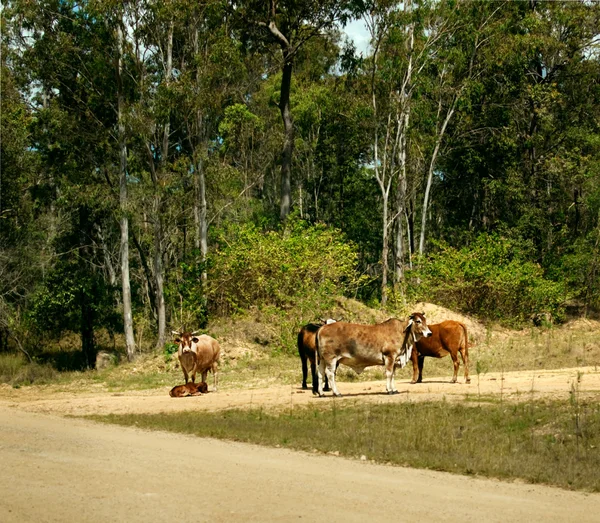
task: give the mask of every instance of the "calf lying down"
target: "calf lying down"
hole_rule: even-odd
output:
[[[180,385],[173,387],[169,393],[170,397],[175,397],[198,396],[204,394],[208,392],[208,387],[206,382],[196,383],[190,382],[184,385]]]

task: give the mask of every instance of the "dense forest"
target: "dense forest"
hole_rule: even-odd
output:
[[[0,349],[35,354],[47,342],[69,331],[79,333],[86,366],[94,366],[98,330],[120,335],[129,360],[134,358],[141,336],[162,348],[174,328],[204,328],[211,318],[239,313],[251,307],[302,308],[317,315],[331,296],[346,295],[395,311],[417,300],[428,300],[494,321],[523,323],[536,314],[561,322],[569,309],[588,315],[600,306],[600,4],[593,1],[492,1],[440,0],[371,1],[303,0],[285,1],[171,0],[8,0],[2,10],[0,246]],[[344,30],[354,20],[362,20],[371,40],[367,51],[359,51]]]

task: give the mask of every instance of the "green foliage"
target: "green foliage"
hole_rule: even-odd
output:
[[[497,235],[481,234],[472,245],[458,250],[441,242],[436,244],[437,250],[419,261],[418,268],[410,273],[409,295],[413,298],[435,302],[449,308],[476,315],[482,318],[510,322],[524,322],[535,312],[548,312],[558,321],[564,319],[564,306],[568,295],[566,285],[562,282],[551,281],[544,276],[544,272],[538,264],[530,261],[531,245],[521,240],[504,238]]]
[[[288,223],[289,227],[283,233],[272,231],[264,232],[252,225],[232,226],[223,230],[219,243],[223,246],[213,258],[213,265],[210,274],[208,296],[210,309],[219,314],[226,314],[253,306],[273,305],[284,308],[293,304],[298,300],[313,296],[328,296],[347,293],[355,290],[361,281],[356,271],[357,255],[354,245],[345,241],[341,231],[318,224],[310,226],[301,221]]]
[[[57,335],[67,330],[75,332],[80,330],[82,318],[82,305],[90,305],[94,326],[104,326],[113,332],[120,327],[121,318],[115,308],[113,291],[104,280],[89,272],[83,271],[74,264],[66,261],[58,264],[48,275],[46,279],[32,296],[29,311],[29,318],[37,329]]]

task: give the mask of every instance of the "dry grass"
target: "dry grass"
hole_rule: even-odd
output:
[[[173,414],[92,416],[94,420],[148,429],[156,429],[217,438],[360,458],[391,464],[508,479],[519,479],[532,483],[540,483],[581,490],[600,491],[600,407],[597,403],[581,404],[575,400],[571,402],[539,402],[524,404],[467,406],[442,402],[414,404],[404,403],[383,405],[349,404],[338,405],[334,402],[280,413],[267,412],[261,409],[228,410],[199,416],[195,411]]]

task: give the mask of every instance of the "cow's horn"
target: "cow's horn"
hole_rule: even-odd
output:
[[[201,331],[194,331],[190,334],[193,336],[196,335]]]
[[[425,312],[422,312],[422,315],[425,319],[426,315]]]
[[[176,336],[180,336],[181,334],[180,332],[176,331],[172,331],[172,334]]]

